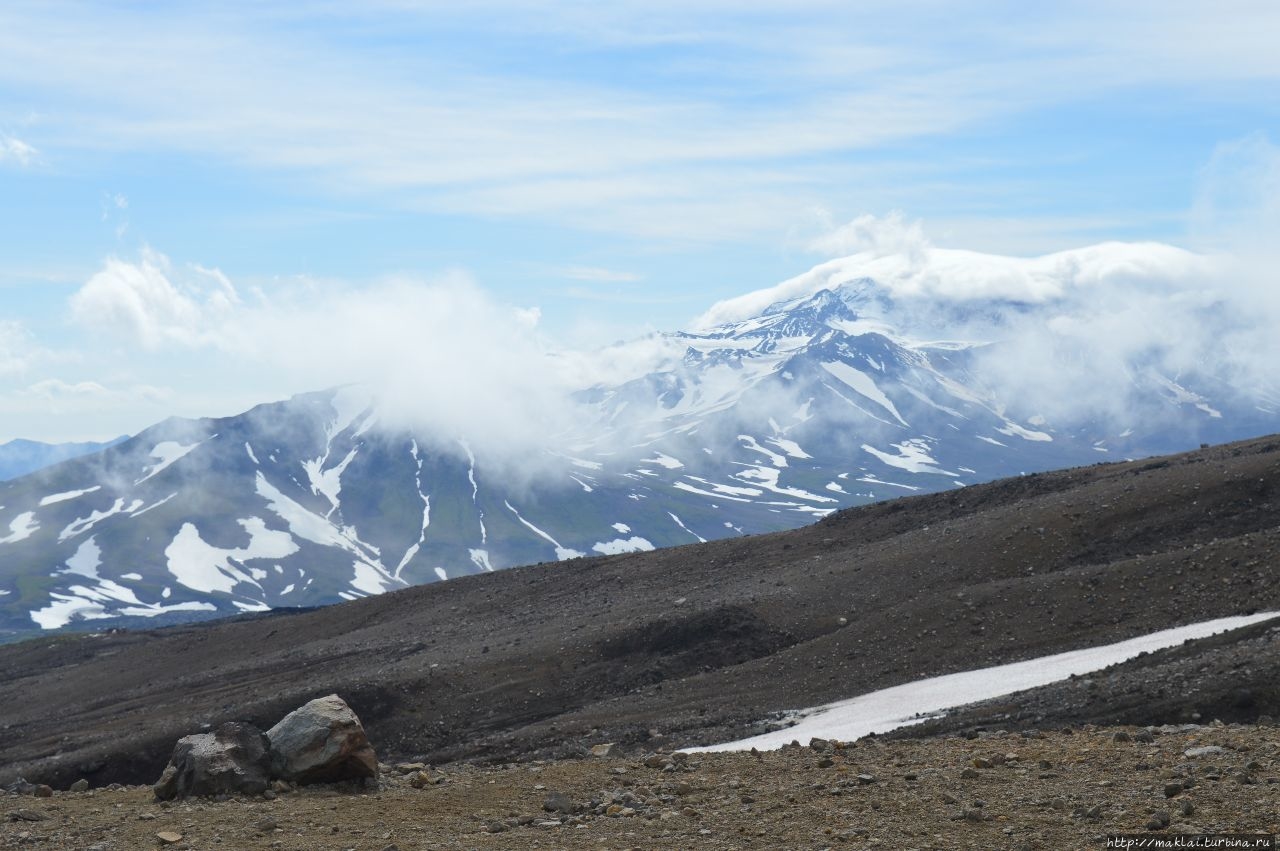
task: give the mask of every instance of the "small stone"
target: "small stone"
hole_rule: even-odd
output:
[[[1128,732],[1124,731],[1116,731],[1112,737],[1112,741],[1119,743],[1126,743],[1132,741],[1132,738]]]
[[[1196,758],[1226,753],[1225,749],[1219,746],[1205,746],[1201,747],[1191,748],[1184,751],[1184,755],[1189,758]]]
[[[809,748],[816,752],[826,752],[830,747],[830,743],[825,739],[814,737],[809,741]]]
[[[35,797],[46,798],[52,797],[53,793],[53,789],[49,786],[45,784],[37,784],[33,793]]]
[[[87,791],[89,788],[89,784],[88,780],[84,778],[80,778],[69,786],[69,791],[77,793]]]
[[[834,761],[829,757],[823,756],[817,763],[817,768],[828,768],[834,766]]]
[[[263,800],[272,801],[276,800],[278,796],[277,793],[270,789],[268,789],[262,793]]]
[[[1175,806],[1176,811],[1183,817],[1190,817],[1194,812],[1194,806],[1192,802],[1189,798],[1183,798]]]
[[[409,783],[413,788],[420,789],[432,784],[432,777],[425,771],[418,771],[410,777]]]
[[[257,822],[255,826],[258,831],[265,833],[273,832],[277,829],[278,824],[275,818],[269,816],[261,819]]]
[[[865,785],[875,784],[877,778],[873,775],[864,773],[857,775],[857,779],[860,784]]]
[[[691,807],[687,806],[680,810],[682,816],[693,818],[691,817],[696,817],[699,815],[698,811]]]
[[[592,756],[599,757],[608,757],[614,745],[613,743],[600,743],[592,746],[590,750]]]
[[[1184,790],[1183,783],[1174,781],[1164,785],[1164,794],[1167,798],[1171,798],[1181,794]]]
[[[489,821],[486,826],[486,831],[490,833],[500,833],[507,830],[507,826],[503,823],[499,821]]]
[[[173,831],[160,831],[154,835],[162,844],[169,845],[175,844],[182,841],[183,835]]]
[[[429,767],[425,764],[420,762],[415,762],[411,763],[399,763],[394,766],[394,770],[401,775],[407,775],[426,770]]]
[[[279,794],[287,793],[292,791],[292,787],[287,781],[281,780],[275,780],[271,785],[271,790]]]
[[[576,808],[570,798],[565,794],[561,792],[551,792],[545,797],[542,805],[544,810],[548,812],[556,812],[566,814],[571,814]]]
[[[9,811],[6,818],[10,821],[26,821],[31,822],[47,820],[50,816],[40,811],[24,808]]]
[[[1134,733],[1133,738],[1135,741],[1143,743],[1153,743],[1155,738],[1153,733],[1149,730],[1143,729]]]
[[[981,769],[989,769],[993,767],[992,761],[986,758],[979,757],[973,760],[973,767]]]
[[[1168,827],[1171,821],[1171,814],[1167,811],[1162,810],[1154,812],[1146,824],[1146,829],[1151,830],[1160,830]]]
[[[960,774],[961,779],[975,779],[981,776],[979,772],[970,767],[966,767]]]

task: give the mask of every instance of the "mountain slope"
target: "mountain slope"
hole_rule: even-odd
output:
[[[846,510],[800,530],[506,571],[398,591],[307,613],[276,613],[170,629],[44,639],[0,648],[1,783],[16,773],[62,785],[85,773],[95,782],[155,780],[176,736],[235,717],[267,724],[308,698],[338,690],[353,704],[383,755],[417,755],[433,761],[579,752],[582,745],[604,740],[649,749],[740,739],[777,712],[815,705],[915,679],[1112,642],[1186,623],[1280,607],[1280,532],[1275,521],[1280,491],[1280,438],[1268,438],[1169,457],[1028,476]],[[1261,693],[1249,712],[1277,715],[1280,709]],[[1151,716],[1142,723],[1182,720]]]
[[[287,607],[314,606],[511,565],[624,552],[793,528],[845,507],[901,494],[954,488],[1005,476],[1123,455],[1135,456],[1264,432],[1275,427],[1276,410],[1244,393],[1192,374],[1168,378],[1150,368],[1133,374],[1128,422],[1079,419],[1060,426],[993,390],[984,373],[1000,343],[920,341],[890,328],[894,302],[870,281],[856,280],[768,307],[758,315],[695,333],[671,333],[634,344],[654,353],[637,376],[575,393],[570,428],[547,436],[528,457],[472,449],[467,437],[383,422],[385,403],[360,386],[308,394],[219,420],[169,420],[107,450],[0,485],[0,632],[10,635],[110,619],[151,618],[157,623]]]

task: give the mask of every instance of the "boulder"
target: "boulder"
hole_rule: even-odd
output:
[[[252,725],[240,721],[221,724],[214,732],[190,735],[178,740],[168,764],[153,789],[158,800],[170,800],[196,796],[211,796],[221,794],[260,794],[268,788],[271,777],[270,742],[262,731]]]
[[[302,784],[376,778],[378,764],[376,755],[357,716],[341,698],[335,694],[313,700],[287,715],[266,733],[271,745],[274,776]]]

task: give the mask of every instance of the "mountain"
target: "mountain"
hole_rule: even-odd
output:
[[[599,355],[643,363],[629,377],[580,389],[572,395],[570,424],[519,457],[471,444],[467,436],[403,425],[369,389],[357,385],[307,394],[224,419],[168,420],[94,456],[73,460],[0,485],[0,630],[10,634],[148,617],[153,623],[334,603],[414,585],[516,565],[632,551],[794,528],[843,508],[903,494],[951,489],[1020,473],[1168,451],[1273,431],[1279,422],[1273,397],[1191,370],[1168,376],[1150,362],[1129,364],[1123,420],[1082,415],[1056,423],[993,380],[1004,343],[986,340],[941,341],[902,331],[901,304],[872,280],[856,279],[769,305],[755,315],[692,332],[656,335]],[[969,305],[945,322],[959,327],[979,309]],[[1028,312],[993,302],[981,310]]]
[[[54,444],[23,439],[15,439],[0,445],[0,482],[16,478],[62,461],[94,453],[119,443],[128,438],[123,436],[104,442],[77,442]]]
[[[1280,436],[1171,456],[1025,476],[844,510],[799,530],[510,570],[396,591],[309,612],[274,612],[168,628],[67,635],[0,648],[0,786],[20,775],[61,788],[84,775],[94,784],[154,782],[179,736],[232,719],[268,726],[306,700],[337,691],[353,705],[384,761],[510,760],[584,754],[587,745],[613,741],[624,754],[732,741],[787,722],[785,713],[924,678],[1109,644],[1181,625],[1280,609]],[[1154,678],[1141,696],[1125,689],[1124,720],[1136,724],[1180,723],[1194,714],[1230,723],[1280,715],[1273,659],[1261,657],[1255,630],[1228,663]],[[1116,705],[1109,675],[1071,683],[1087,717]]]

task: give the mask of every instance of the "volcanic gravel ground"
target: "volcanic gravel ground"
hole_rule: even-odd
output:
[[[646,759],[592,758],[489,768],[463,765],[423,771],[386,767],[380,791],[359,793],[310,786],[268,801],[261,798],[157,804],[145,788],[54,794],[53,798],[1,797],[0,847],[117,850],[163,847],[162,833],[179,849],[288,849],[292,851],[416,849],[985,849],[1083,849],[1101,846],[1106,834],[1280,833],[1280,730],[1259,727],[1202,726],[1148,731],[1136,728],[1064,731],[911,741],[864,740],[846,745],[817,743],[760,754],[694,754],[683,760],[656,754]]]
[[[572,756],[601,741],[633,753],[734,739],[763,730],[776,714],[926,677],[1103,644],[1182,624],[1280,607],[1280,438],[1265,438],[1175,456],[1029,476],[845,511],[803,530],[643,553],[534,566],[425,586],[323,609],[160,630],[37,639],[0,650],[0,784],[20,775],[61,788],[83,775],[95,785],[154,781],[178,737],[224,720],[247,720],[265,728],[308,699],[337,691],[355,708],[385,759],[494,761]],[[1144,724],[1184,720],[1186,701],[1124,716]],[[1224,721],[1280,714],[1272,689]]]

